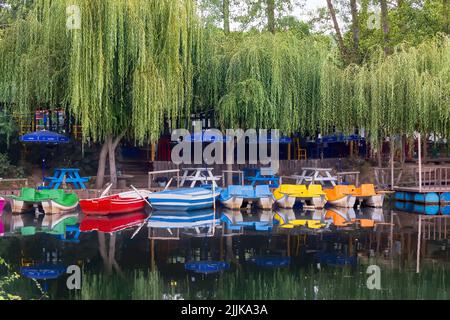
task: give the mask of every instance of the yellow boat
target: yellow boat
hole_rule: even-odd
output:
[[[289,209],[293,208],[296,201],[299,200],[303,202],[307,206],[311,206],[315,208],[323,208],[327,201],[325,192],[322,189],[322,185],[310,185],[308,188],[304,185],[295,185],[283,184],[273,192],[275,200],[279,207]]]

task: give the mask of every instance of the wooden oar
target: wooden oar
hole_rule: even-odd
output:
[[[109,192],[111,188],[113,185],[113,183],[110,183],[101,194],[100,197],[101,198],[107,197],[106,196]]]
[[[151,217],[151,212],[149,215],[139,227],[134,233],[131,238],[132,239],[136,236],[145,224],[147,224],[148,221]],[[147,204],[151,207],[149,208],[153,208],[149,201],[132,185],[130,186]]]

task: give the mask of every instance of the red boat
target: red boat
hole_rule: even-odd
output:
[[[100,198],[80,200],[79,204],[83,213],[87,215],[111,215],[127,213],[138,211],[143,211],[145,207],[146,203],[136,192],[127,192],[106,197]],[[143,190],[138,191],[146,198],[150,192]]]
[[[112,233],[120,231],[134,227],[142,224],[145,219],[148,216],[142,212],[135,212],[137,213],[132,213],[117,215],[111,217],[103,216],[92,216],[84,217],[80,224],[79,228],[81,232],[87,232],[96,231],[104,233]]]

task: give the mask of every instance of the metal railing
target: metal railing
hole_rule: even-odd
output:
[[[173,170],[168,170],[154,171],[148,172],[148,189],[151,189],[152,187],[152,177],[158,175],[170,173],[176,173],[177,188],[178,187],[180,186],[180,169],[171,169]],[[174,178],[175,177],[171,177],[164,188],[164,190],[168,190],[167,189],[171,184]]]

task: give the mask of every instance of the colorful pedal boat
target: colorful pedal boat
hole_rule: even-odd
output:
[[[10,196],[12,209],[13,213],[21,213],[26,212],[33,208],[33,206],[42,205],[45,214],[57,214],[75,210],[78,206],[79,202],[78,196],[74,193],[67,193],[61,189],[44,190],[38,191],[32,188],[22,188],[20,196]]]
[[[273,196],[270,190],[268,185],[246,186],[235,185],[231,185],[224,189],[223,189],[220,195],[219,199],[222,204],[227,208],[233,210],[239,210],[242,206],[244,202],[255,202],[258,207],[264,210],[271,210],[274,202]]]
[[[147,197],[153,209],[165,211],[188,211],[212,208],[217,198],[220,196],[221,188],[216,188],[213,195],[212,188],[197,187],[195,188],[185,188],[152,193]]]
[[[370,207],[382,207],[384,199],[384,193],[378,193],[376,192],[373,184],[364,184],[358,188],[353,185],[337,185],[332,189],[326,189],[325,192],[327,196],[328,203],[332,205],[337,207],[350,208],[354,207],[357,202],[359,205],[363,204]]]
[[[356,199],[359,203],[360,204],[364,204],[365,206],[379,208],[383,207],[383,205],[385,194],[383,193],[377,193],[373,184],[363,184],[358,188],[353,187],[355,186],[351,186],[354,191],[353,195],[355,195]]]
[[[299,200],[308,206],[314,207],[319,209],[324,207],[327,202],[326,195],[322,189],[322,185],[316,185],[312,184],[307,187],[304,185],[292,185],[284,184],[275,190],[273,194],[277,204],[280,208],[291,209],[294,207],[296,201]]]
[[[80,200],[80,206],[83,213],[87,215],[111,215],[129,213],[139,211],[143,211],[147,202],[138,194],[134,191],[122,193],[101,198],[90,199]],[[152,193],[145,190],[139,190],[139,192],[143,197],[147,197]]]
[[[354,195],[355,191],[354,192],[354,187],[346,185],[337,185],[332,189],[328,189],[324,190],[326,194],[327,200],[329,204],[336,207],[349,208],[353,208],[356,202],[356,196]]]

